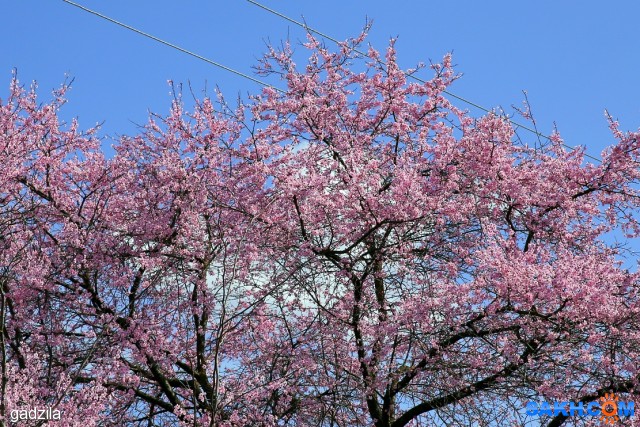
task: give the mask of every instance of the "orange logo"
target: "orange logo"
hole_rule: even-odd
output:
[[[547,417],[562,415],[566,417],[573,416],[585,417],[587,416],[599,419],[601,425],[616,425],[623,422],[620,417],[633,417],[635,413],[635,406],[633,401],[621,401],[618,395],[613,392],[608,392],[598,399],[587,403],[574,401],[550,402],[545,401],[538,403],[531,401],[526,404],[526,413],[530,416],[549,416]]]
[[[618,415],[618,402],[619,398],[613,393],[605,393],[605,395],[599,399],[601,407],[601,414],[599,419],[605,424],[609,424],[612,425],[619,421],[620,419]]]

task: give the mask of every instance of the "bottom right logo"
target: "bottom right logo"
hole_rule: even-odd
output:
[[[557,416],[562,415],[566,417],[597,417],[603,425],[614,425],[621,421],[621,417],[630,417],[635,415],[634,401],[621,401],[617,395],[613,393],[606,393],[598,399],[589,403],[568,401],[547,402],[545,401],[539,403],[531,401],[527,403],[526,408],[527,415],[536,416]]]

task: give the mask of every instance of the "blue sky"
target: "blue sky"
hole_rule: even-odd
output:
[[[398,37],[399,62],[408,68],[419,62],[437,61],[452,50],[457,70],[465,75],[453,85],[450,91],[487,107],[521,105],[526,89],[541,132],[548,133],[556,122],[568,145],[586,144],[589,153],[598,156],[603,147],[613,142],[602,111],[606,108],[621,121],[623,129],[636,130],[640,124],[640,85],[637,78],[640,67],[640,41],[637,20],[640,15],[640,3],[626,0],[605,3],[593,1],[439,1],[401,2],[326,0],[322,2],[264,0],[264,4],[296,19],[305,18],[307,24],[340,39],[358,34],[368,16],[374,23],[367,41],[384,50],[390,37]],[[103,136],[136,132],[133,123],[145,123],[149,111],[166,113],[170,104],[168,81],[190,83],[195,92],[218,85],[230,99],[261,89],[255,84],[97,18],[59,0],[22,0],[3,3],[2,10],[0,61],[0,97],[5,97],[14,66],[22,83],[37,80],[43,96],[63,81],[66,73],[75,78],[64,117],[78,117],[83,128],[104,121]],[[77,0],[79,3],[248,74],[269,41],[276,44],[288,38],[295,42],[304,39],[303,30],[245,1]]]

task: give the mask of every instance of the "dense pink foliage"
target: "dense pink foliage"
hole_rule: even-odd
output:
[[[623,253],[607,235],[637,237],[639,133],[624,133],[611,121],[617,143],[602,154],[602,163],[586,164],[581,150],[565,150],[558,134],[545,147],[528,148],[515,142],[515,131],[507,118],[493,113],[477,119],[451,105],[443,92],[456,77],[446,56],[427,83],[412,83],[397,64],[393,44],[382,57],[372,48],[363,60],[353,50],[360,37],[331,52],[309,37],[310,61],[298,68],[289,49],[269,52],[261,66],[264,73],[280,73],[287,91],[268,89],[237,108],[206,98],[187,113],[178,95],[167,118],[154,117],[139,136],[121,138],[112,157],[104,157],[94,131],[79,133],[76,123],[63,127],[56,118],[64,100],[64,88],[50,104],[39,104],[33,91],[24,91],[14,79],[8,98],[0,103],[0,256],[3,413],[23,406],[55,406],[64,414],[58,425],[81,426],[349,426],[520,425],[528,399],[590,400],[610,390],[632,400],[640,374],[639,277],[618,262]],[[563,418],[544,420],[561,426]]]

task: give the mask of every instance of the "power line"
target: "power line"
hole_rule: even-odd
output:
[[[254,82],[263,86],[272,88],[280,92],[285,92],[280,89],[246,74],[231,68],[193,52],[157,37],[107,16],[69,0],[61,0],[64,2],[112,23],[155,41],[172,48],[222,69]]]
[[[284,93],[284,91],[272,85],[229,67],[167,41],[107,16],[70,0],[61,0],[64,2],[96,16],[140,35],[203,61],[209,64],[249,80],[262,86],[271,88],[279,92]],[[316,34],[337,44],[341,42],[327,34],[308,26],[306,24],[293,19],[275,10],[261,4],[253,0],[247,0],[248,2],[296,25],[312,33]],[[492,111],[480,105],[446,90],[445,89],[444,93],[450,96],[487,113],[491,113]],[[548,140],[552,139],[551,138],[527,126],[521,124],[511,119],[508,119],[511,124]],[[410,74],[404,73],[410,78],[422,83],[426,83],[425,80]],[[601,160],[597,158],[585,153],[584,156],[601,163]],[[362,56],[367,56],[361,51],[354,49],[353,51]],[[575,150],[575,148],[565,144],[562,145],[571,150]]]
[[[337,44],[343,43],[342,42],[333,37],[313,28],[302,22],[293,19],[279,12],[253,0],[245,0],[250,3],[292,23],[312,33],[316,34]],[[445,90],[444,93],[485,112],[491,113],[491,110],[462,97]],[[526,127],[517,123],[512,123],[517,125],[547,139],[550,138],[532,129]],[[426,83],[426,81],[416,76],[404,73],[409,77],[422,83]],[[362,56],[367,56],[365,53],[357,49],[353,49],[354,52]]]
[[[342,42],[331,36],[307,25],[306,23],[298,21],[284,14],[266,6],[254,0],[245,0],[248,2],[270,13],[296,25],[311,33],[316,34],[337,44],[343,43]],[[463,102],[487,113],[491,113],[492,111],[474,102],[446,90],[442,91],[451,97]],[[537,136],[550,140],[552,139],[548,136],[536,130],[521,124],[509,118],[509,122],[513,125],[530,132]],[[405,73],[407,77],[422,83],[428,83],[424,80],[414,75]],[[600,159],[585,153],[584,156],[599,162],[603,161]],[[365,53],[357,49],[353,49],[354,52],[362,56],[367,56]],[[563,143],[563,146],[573,151],[575,148]]]

